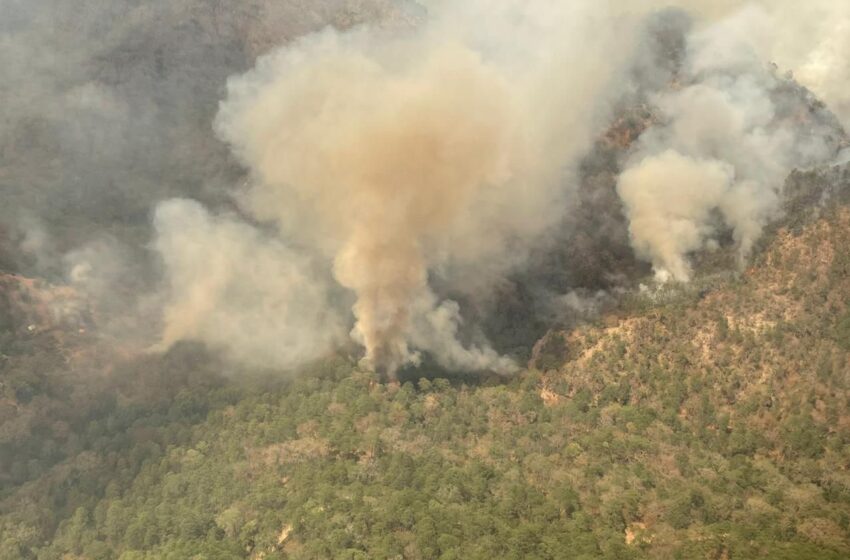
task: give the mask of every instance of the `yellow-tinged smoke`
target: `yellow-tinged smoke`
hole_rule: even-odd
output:
[[[433,278],[467,295],[485,291],[507,271],[523,264],[526,252],[570,216],[576,167],[602,129],[613,101],[649,100],[661,118],[630,150],[618,186],[636,253],[653,264],[660,279],[689,279],[688,253],[712,244],[719,214],[745,256],[768,219],[778,211],[782,179],[792,167],[825,158],[830,151],[817,132],[799,138],[799,124],[781,117],[781,78],[769,68],[768,60],[799,71],[805,84],[833,99],[840,112],[847,97],[834,84],[848,81],[837,61],[849,9],[816,0],[817,17],[789,2],[672,0],[639,0],[634,2],[481,0],[460,3],[429,0],[427,15],[413,28],[391,30],[365,27],[345,32],[329,30],[302,38],[259,59],[254,70],[231,78],[214,127],[252,175],[248,185],[237,194],[241,208],[255,220],[277,225],[276,253],[308,253],[354,298],[352,339],[363,345],[369,364],[391,374],[427,352],[449,369],[487,369],[507,373],[517,366],[474,336],[461,337],[460,305],[435,293]],[[681,16],[662,20],[656,31],[683,34],[680,69],[655,59],[660,39],[650,36],[646,21],[671,3],[694,18],[689,27]],[[194,336],[209,340],[211,331],[199,331],[206,320],[175,298],[167,320],[169,337]],[[344,313],[320,293],[313,301],[320,314],[344,325]],[[159,245],[173,277],[189,253],[169,260],[168,228],[161,228]],[[274,296],[287,303],[299,298],[289,287]],[[309,280],[298,257],[287,266]],[[803,31],[817,28],[824,36],[810,42]],[[793,18],[777,8],[779,4],[800,15]],[[226,298],[226,290],[213,286],[216,297]],[[277,331],[290,331],[288,319]],[[322,330],[315,322],[303,328]]]
[[[53,276],[63,267],[76,288],[96,299],[111,331],[147,337],[159,326],[139,317],[163,316],[164,345],[187,338],[199,339],[241,362],[287,368],[329,351],[349,330],[372,363],[390,372],[426,353],[450,369],[513,370],[515,365],[491,349],[477,325],[506,333],[490,313],[504,301],[503,285],[522,279],[536,314],[554,291],[609,284],[621,276],[616,268],[628,232],[637,255],[651,262],[660,278],[689,279],[689,253],[733,235],[743,260],[768,221],[782,210],[782,184],[791,168],[824,163],[847,141],[829,111],[850,125],[850,2],[831,0],[316,0],[308,4],[253,0],[223,11],[217,3],[182,0],[138,4],[93,0],[82,11],[55,0],[48,11],[37,2],[8,2],[3,14],[17,23],[0,36],[0,67],[9,68],[0,91],[0,152],[4,152],[11,204],[0,210],[35,270]],[[217,132],[241,159],[243,170],[235,169],[201,117],[220,93],[223,78],[278,42],[249,72],[231,79],[216,122]],[[613,102],[618,108],[651,107],[652,119],[618,120],[615,145],[592,146],[608,124]],[[156,204],[153,245],[163,267],[159,287],[136,219]],[[246,169],[251,175],[247,187],[235,190],[230,179]],[[621,208],[611,190],[610,173],[620,173]],[[120,22],[105,39],[97,35],[104,18]],[[344,30],[319,30],[330,21],[342,27],[365,24]],[[180,24],[190,19],[196,24],[187,36]],[[157,63],[125,65],[128,51],[134,60]],[[461,310],[478,320],[464,325]],[[555,263],[577,271],[554,271]]]
[[[516,367],[484,344],[464,349],[456,339],[460,316],[450,302],[440,303],[429,288],[429,274],[437,265],[472,266],[486,261],[488,268],[504,268],[522,257],[505,253],[509,242],[528,243],[564,214],[562,168],[579,158],[582,148],[590,142],[595,100],[606,99],[599,91],[616,65],[604,70],[586,60],[572,68],[585,74],[578,89],[554,72],[569,71],[553,37],[547,40],[553,52],[540,52],[536,43],[524,69],[513,54],[487,56],[490,37],[468,37],[452,24],[433,23],[399,38],[366,30],[345,34],[329,31],[264,57],[252,72],[230,81],[228,95],[217,120],[217,130],[253,174],[253,185],[244,195],[245,206],[260,219],[274,220],[285,235],[316,248],[332,260],[335,280],[355,294],[353,338],[364,345],[369,364],[391,373],[404,365],[418,363],[420,350],[430,351],[446,367],[512,371]]]
[[[452,225],[472,213],[480,192],[504,182],[517,172],[522,151],[515,138],[522,123],[509,84],[474,53],[458,45],[445,45],[403,69],[389,69],[359,53],[339,48],[335,38],[332,45],[323,44],[301,52],[310,62],[286,60],[287,70],[249,102],[225,106],[219,128],[255,172],[261,186],[252,193],[254,209],[281,213],[273,216],[283,222],[291,220],[294,200],[300,215],[298,228],[314,228],[314,240],[333,252],[335,278],[358,296],[354,308],[356,338],[364,344],[369,362],[391,371],[414,359],[408,344],[412,327],[412,306],[429,291],[427,253],[432,242],[443,242]]]

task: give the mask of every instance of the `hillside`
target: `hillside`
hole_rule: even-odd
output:
[[[774,229],[746,271],[738,276],[704,271],[692,285],[640,290],[595,322],[548,334],[536,347],[530,368],[510,380],[436,379],[385,383],[341,357],[318,362],[290,381],[225,379],[217,361],[196,345],[180,345],[165,355],[119,361],[109,376],[79,385],[59,371],[93,361],[60,354],[69,342],[44,341],[37,354],[13,343],[4,349],[0,558],[79,559],[390,558],[845,558],[850,552],[850,258],[850,206],[830,204]],[[813,190],[847,176],[840,170],[795,179]],[[28,394],[23,378],[42,386]]]
[[[850,3],[831,0],[646,0],[638,2],[492,0],[0,0],[0,560],[592,560],[838,560],[850,558],[850,67]]]

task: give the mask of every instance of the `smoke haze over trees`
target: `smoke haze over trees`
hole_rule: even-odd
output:
[[[846,61],[840,56],[849,10],[830,1],[799,8],[795,3],[727,2],[636,3],[462,2],[322,1],[307,9],[286,3],[114,2],[89,0],[78,5],[4,0],[3,61],[6,77],[0,87],[0,180],[5,191],[3,253],[17,270],[73,285],[97,305],[104,333],[145,346],[196,338],[238,360],[258,352],[274,366],[295,367],[341,343],[348,329],[372,366],[391,372],[430,356],[447,369],[514,372],[523,355],[500,356],[488,339],[512,353],[495,311],[519,297],[540,309],[571,292],[629,287],[628,277],[648,262],[659,280],[690,278],[690,253],[715,246],[728,231],[743,262],[766,224],[780,215],[783,182],[789,171],[833,160],[844,143]],[[648,120],[620,128],[626,134],[647,133],[612,150],[598,143],[613,122],[645,106]],[[256,330],[284,340],[297,330],[300,342],[259,348],[259,340],[234,334]],[[291,306],[303,297],[314,310],[302,320]],[[620,175],[614,190],[601,174]],[[811,93],[783,73],[792,72]]]
[[[850,258],[850,2],[830,0],[149,0],[0,0],[0,560],[90,560],[344,558],[846,558],[850,552]]]

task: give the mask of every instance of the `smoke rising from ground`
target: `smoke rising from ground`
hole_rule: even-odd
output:
[[[652,95],[651,100],[660,112],[660,123],[642,135],[618,186],[625,205],[633,244],[638,253],[651,261],[658,279],[687,281],[691,274],[686,254],[702,248],[718,234],[718,226],[711,213],[718,212],[732,232],[742,260],[746,257],[768,221],[777,215],[783,181],[793,167],[806,167],[833,157],[837,146],[829,140],[832,131],[811,115],[795,113],[800,108],[794,106],[795,85],[760,58],[750,34],[766,15],[755,8],[750,8],[692,32],[688,37],[682,69],[676,77],[676,86]]]
[[[620,179],[619,190],[630,218],[630,230],[635,250],[654,264],[657,278],[663,281],[670,279],[687,280],[690,275],[690,267],[685,257],[688,252],[702,249],[710,232],[708,224],[711,210],[719,207],[724,196],[728,194],[733,178],[734,170],[723,162],[699,160],[669,150],[657,155],[646,158],[623,174]]]
[[[485,37],[467,37],[455,18],[446,26],[438,16],[433,23],[405,34],[384,36],[363,29],[346,35],[328,31],[262,58],[254,71],[231,81],[217,121],[217,130],[252,171],[254,185],[245,193],[246,207],[259,219],[273,219],[287,236],[309,244],[332,259],[335,280],[355,294],[353,338],[364,345],[369,364],[391,373],[405,365],[419,363],[418,350],[431,351],[446,367],[487,369],[508,373],[514,366],[487,347],[465,350],[454,337],[460,318],[456,303],[438,299],[429,286],[429,273],[441,265],[471,266],[483,262],[519,260],[505,256],[510,242],[523,246],[534,241],[567,210],[561,173],[580,156],[592,133],[591,119],[599,102],[605,100],[606,72],[589,65],[573,68],[572,79],[584,85],[577,94],[554,98],[559,80],[542,80],[560,61],[565,64],[576,45],[519,43],[518,50],[529,49],[528,67],[522,72],[511,59],[489,54]],[[568,23],[567,16],[586,17],[585,7],[578,3],[574,9],[547,14]],[[616,50],[604,50],[604,60],[616,59]],[[553,49],[546,55],[530,52],[543,46]]]
[[[240,157],[256,172],[257,187],[250,193],[250,207],[262,215],[271,212],[288,234],[306,238],[333,255],[335,280],[356,294],[354,337],[365,345],[368,361],[392,371],[418,358],[408,346],[416,303],[431,296],[427,281],[429,244],[444,244],[451,226],[474,210],[480,191],[505,181],[516,165],[510,160],[517,156],[515,139],[521,122],[502,77],[487,69],[474,54],[454,46],[427,55],[420,68],[404,66],[398,74],[345,45],[343,40],[329,33],[313,44],[282,53],[279,60],[265,60],[259,77],[251,76],[231,84],[229,101],[223,106],[219,126],[222,136],[231,141]],[[254,94],[259,79],[259,95]]]
[[[593,293],[635,280],[634,256],[652,265],[660,281],[692,278],[689,254],[714,248],[728,233],[743,263],[765,225],[778,216],[788,171],[833,159],[843,135],[830,112],[850,123],[849,3],[824,0],[801,3],[789,0],[487,1],[324,0],[311,3],[259,0],[243,2],[85,0],[72,6],[57,0],[0,1],[0,64],[0,185],[8,202],[0,211],[0,259],[28,273],[66,282],[98,303],[100,324],[113,335],[157,336],[161,348],[183,339],[199,339],[240,364],[288,369],[332,351],[350,338],[362,346],[369,364],[390,373],[429,357],[447,369],[511,372],[519,366],[487,340],[495,322],[511,333],[520,319],[505,313],[505,301],[550,319],[552,301],[566,314],[562,294]],[[633,106],[645,106],[651,118],[603,150],[597,140]],[[827,104],[824,109],[797,82]]]

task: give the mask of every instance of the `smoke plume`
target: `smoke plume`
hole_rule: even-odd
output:
[[[725,226],[731,229],[742,260],[746,257],[768,221],[777,215],[783,182],[793,167],[807,167],[835,156],[836,145],[830,141],[834,128],[817,108],[809,108],[809,114],[799,114],[799,88],[787,78],[778,76],[775,69],[759,56],[750,34],[765,16],[760,10],[752,7],[689,33],[682,68],[675,77],[676,85],[651,95],[651,101],[660,113],[659,123],[641,136],[618,186],[629,219],[631,238],[637,252],[651,261],[658,279],[688,280],[691,274],[686,254],[702,248],[719,233],[713,213],[719,213]]]
[[[328,34],[315,43],[296,50],[299,61],[290,50],[262,64],[275,66],[271,75],[256,97],[244,90],[256,88],[254,76],[231,84],[230,100],[223,108],[218,126],[223,136],[233,143],[242,159],[255,170],[258,187],[252,193],[251,208],[264,214],[268,211],[292,234],[306,237],[333,255],[335,279],[356,294],[354,336],[365,345],[368,360],[391,371],[417,358],[408,346],[416,302],[429,298],[427,253],[436,244],[446,244],[445,232],[474,209],[482,190],[508,180],[516,165],[515,136],[521,132],[517,106],[512,105],[508,85],[470,52],[452,46],[427,54],[420,67],[404,67],[398,74],[339,43],[345,40]],[[293,211],[302,217],[293,221]]]
[[[684,256],[689,252],[701,249],[710,233],[708,224],[711,210],[719,207],[724,197],[728,195],[733,178],[733,169],[722,162],[699,160],[685,156],[671,150],[647,158],[625,172],[620,179],[619,190],[630,218],[630,229],[635,250],[654,264],[657,277],[663,281],[668,279],[687,280],[690,275],[690,268]]]
[[[579,160],[588,153],[614,103],[643,96],[657,109],[661,119],[635,145],[618,185],[636,254],[652,262],[659,280],[691,278],[687,254],[714,245],[721,228],[730,228],[743,261],[766,223],[778,213],[781,182],[793,166],[812,164],[829,156],[828,127],[813,132],[795,120],[792,88],[762,56],[778,46],[772,37],[752,36],[753,30],[780,16],[761,4],[713,6],[690,3],[693,23],[687,13],[646,26],[661,5],[653,2],[610,10],[581,1],[562,8],[547,2],[522,3],[505,0],[489,4],[429,2],[427,17],[411,27],[390,33],[366,26],[345,33],[329,30],[302,39],[260,58],[254,70],[231,79],[216,121],[216,131],[250,172],[249,186],[237,194],[242,208],[256,220],[276,223],[281,237],[328,261],[334,280],[354,295],[352,338],[364,347],[367,363],[390,374],[407,365],[418,365],[425,351],[448,369],[488,369],[505,373],[516,367],[479,336],[476,343],[464,336],[460,307],[433,283],[476,299],[502,278],[527,264],[522,256],[570,221]],[[681,36],[681,53],[673,57],[663,33]]]
[[[578,94],[557,98],[559,78],[547,73],[576,53],[567,51],[558,59],[560,44],[518,44],[518,49],[552,47],[552,54],[534,53],[525,72],[476,43],[489,37],[467,37],[463,29],[437,21],[402,35],[382,36],[367,29],[344,35],[330,31],[306,39],[263,58],[254,71],[231,81],[217,121],[217,130],[252,172],[254,185],[245,193],[245,205],[257,218],[275,220],[285,236],[295,238],[331,258],[336,282],[355,293],[353,338],[365,346],[367,362],[388,372],[419,361],[418,350],[430,351],[448,367],[510,371],[514,366],[487,347],[464,350],[454,337],[460,321],[457,304],[437,298],[429,286],[429,274],[440,266],[462,266],[513,260],[506,253],[511,242],[522,246],[535,240],[566,211],[564,169],[575,161],[592,135],[591,119],[602,99],[607,75],[585,63],[571,78],[583,84]]]
[[[256,367],[289,369],[328,353],[341,339],[342,323],[330,304],[329,288],[310,262],[292,251],[280,242],[245,224],[228,217],[213,217],[196,202],[185,200],[172,200],[158,207],[154,221],[156,232],[155,248],[162,257],[169,279],[166,302],[162,346],[166,348],[175,342],[187,339],[202,340],[215,349],[222,350],[234,361]]]
[[[0,0],[0,186],[6,203],[0,209],[0,264],[21,273],[69,284],[96,303],[98,325],[111,336],[156,337],[160,349],[184,339],[200,340],[234,361],[254,367],[294,368],[352,340],[362,346],[368,364],[389,374],[427,359],[448,369],[511,372],[518,368],[518,331],[562,313],[583,314],[604,300],[598,291],[628,289],[653,267],[659,281],[692,279],[691,255],[733,239],[742,264],[768,223],[781,214],[784,180],[791,170],[831,161],[847,142],[840,123],[850,124],[850,3],[830,0],[641,0],[612,2],[529,0],[345,0],[285,1],[123,0]],[[585,305],[578,294],[595,294]]]

